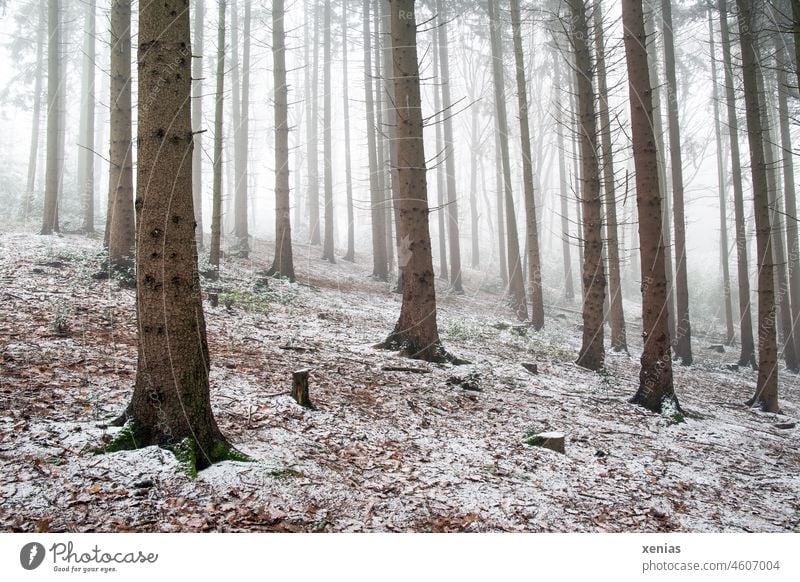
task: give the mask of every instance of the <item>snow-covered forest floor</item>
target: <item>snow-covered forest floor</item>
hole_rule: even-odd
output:
[[[742,406],[754,389],[754,372],[727,369],[737,352],[719,354],[707,349],[710,340],[695,338],[696,365],[676,368],[676,390],[687,417],[681,424],[627,403],[637,384],[639,345],[632,345],[631,356],[609,353],[607,375],[593,374],[574,365],[580,338],[576,314],[552,310],[544,332],[523,331],[497,324],[512,323],[511,313],[475,271],[467,274],[465,296],[439,294],[441,335],[448,349],[473,364],[457,367],[411,361],[371,348],[394,327],[401,300],[387,285],[371,281],[369,259],[329,266],[318,259],[319,249],[295,247],[298,283],[261,278],[272,249],[260,242],[250,261],[229,259],[223,268],[218,307],[205,303],[212,362],[212,402],[221,430],[256,462],[225,462],[201,472],[194,481],[181,472],[172,453],[156,448],[102,455],[91,452],[119,430],[106,426],[128,403],[135,375],[136,351],[133,290],[91,277],[100,266],[100,243],[75,236],[45,237],[14,231],[0,234],[0,529],[7,531],[327,531],[800,531],[800,428],[777,428],[800,417],[800,378],[782,373],[780,395],[784,416],[764,414]],[[311,396],[317,410],[302,409],[288,395],[292,370],[311,368]],[[566,434],[566,455],[523,443],[526,432],[558,429]],[[455,376],[475,381],[474,391],[447,381]],[[528,373],[521,363],[537,363],[539,375]],[[417,371],[386,371],[393,366]]]

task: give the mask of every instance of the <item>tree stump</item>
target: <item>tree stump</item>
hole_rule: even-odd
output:
[[[300,405],[307,408],[312,408],[312,405],[309,394],[309,379],[310,369],[303,369],[293,372],[293,381],[291,395],[296,401]]]
[[[565,437],[564,433],[556,432],[543,432],[532,436],[527,439],[526,442],[531,445],[546,448],[560,453],[565,454]]]
[[[534,375],[538,375],[538,368],[537,364],[531,363],[521,363],[522,367],[528,371],[530,373]]]

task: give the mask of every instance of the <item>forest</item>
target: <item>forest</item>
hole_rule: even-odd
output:
[[[800,0],[19,0],[0,0],[0,433],[0,532],[800,532],[800,251],[795,159],[800,141]]]

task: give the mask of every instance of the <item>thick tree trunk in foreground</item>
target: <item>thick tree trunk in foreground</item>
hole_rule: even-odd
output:
[[[216,75],[214,136],[213,163],[212,212],[210,251],[209,261],[212,268],[211,278],[216,279],[219,275],[221,248],[222,208],[222,184],[223,124],[225,49],[225,22],[226,0],[218,0],[218,25]]]
[[[172,448],[189,473],[220,460],[239,457],[222,435],[212,414],[209,392],[209,356],[197,265],[192,193],[190,97],[191,61],[188,0],[164,0],[141,3],[139,24],[139,98],[137,190],[136,206],[139,223],[136,250],[137,278],[137,307],[139,338],[136,384],[127,415],[132,423],[127,437],[115,442],[116,448],[135,448],[155,444]]]
[[[324,118],[323,122],[324,192],[324,238],[322,258],[332,263],[336,262],[334,251],[334,223],[333,190],[332,159],[332,127],[333,121],[332,117],[331,84],[331,2],[325,2],[324,15],[324,56],[323,60],[324,76],[323,89],[324,93],[323,104],[323,112]]]
[[[602,212],[599,171],[593,74],[585,0],[570,0],[573,26],[571,40],[575,54],[577,81],[578,112],[580,124],[580,135],[582,170],[582,185],[580,195],[583,211],[583,240],[584,250],[583,279],[584,296],[583,307],[583,340],[577,364],[591,370],[601,370],[604,365],[604,303],[606,282],[603,255]]]
[[[737,112],[732,63],[730,33],[728,23],[728,15],[727,0],[718,0],[723,58],[728,123],[727,124],[731,157],[731,174],[733,183],[737,257],[737,263],[741,350],[738,365],[757,367],[752,322],[747,245],[746,220],[744,212],[744,191],[743,187]]]
[[[772,236],[765,156],[764,133],[761,118],[761,103],[759,98],[757,77],[759,64],[755,20],[749,0],[737,0],[739,31],[742,59],[742,76],[744,89],[755,211],[756,233],[758,255],[758,376],[756,392],[748,404],[758,406],[766,412],[779,412],[778,397],[778,377],[777,344],[775,325],[776,317]]]
[[[655,137],[652,124],[653,106],[641,0],[622,0],[624,38],[628,75],[634,161],[636,168],[637,205],[639,221],[640,249],[642,276],[642,313],[644,346],[641,360],[640,383],[633,402],[660,413],[665,406],[679,407],[673,387],[671,348],[667,320],[667,281],[665,265],[665,253],[662,234],[662,208]]]
[[[82,223],[81,230],[88,235],[94,232],[94,168],[95,108],[95,72],[96,4],[96,0],[89,0],[86,5],[84,44],[83,48],[82,97],[80,124],[80,140],[78,154],[78,183],[82,201]]]
[[[506,225],[509,290],[512,307],[520,321],[528,320],[528,315],[523,273],[519,244],[513,192],[508,140],[508,125],[505,98],[505,83],[504,79],[502,41],[500,35],[500,21],[496,14],[496,8],[490,0],[487,4],[489,17],[492,51],[492,62],[497,129],[502,167]]]
[[[388,281],[388,269],[387,252],[385,236],[385,214],[383,210],[383,195],[379,188],[378,173],[383,169],[378,167],[377,152],[372,70],[372,41],[370,27],[370,5],[369,0],[363,0],[363,33],[364,55],[365,92],[367,131],[367,142],[369,161],[369,176],[372,228],[373,277],[380,281]]]
[[[397,122],[397,172],[399,177],[401,196],[399,202],[402,249],[400,266],[404,279],[402,305],[398,324],[381,347],[402,350],[410,357],[439,362],[448,358],[438,336],[435,284],[435,278],[432,262],[422,117],[416,41],[416,21],[413,0],[391,0],[391,26],[395,87],[395,115]]]
[[[675,281],[677,305],[675,337],[675,355],[680,358],[683,365],[691,365],[692,361],[691,337],[685,227],[684,190],[676,73],[674,41],[671,0],[662,0],[662,12],[664,52],[664,60],[667,80],[668,96],[667,104],[669,119],[669,132],[673,202],[673,219],[675,234],[674,240],[676,277]]]
[[[531,155],[531,141],[528,114],[527,84],[525,76],[525,65],[522,45],[521,22],[519,0],[511,0],[511,14],[516,70],[516,75],[520,120],[521,145],[523,161],[523,180],[526,216],[526,240],[528,268],[528,278],[531,306],[531,323],[535,330],[543,329],[545,323],[542,287],[538,228],[533,178],[533,169]]]
[[[202,150],[203,86],[204,64],[205,59],[204,46],[205,0],[197,0],[195,8],[193,54],[192,77],[192,108],[191,112],[194,136],[194,141],[192,167],[193,201],[196,226],[195,233],[198,248],[203,249],[202,186]]]
[[[594,18],[597,56],[596,67],[598,80],[600,129],[602,145],[602,162],[605,199],[605,219],[606,245],[609,274],[609,312],[608,317],[611,329],[611,346],[613,350],[627,352],[627,340],[623,304],[621,277],[615,177],[613,155],[606,69],[604,26],[600,3],[596,2],[594,9]]]
[[[58,141],[60,120],[59,93],[59,86],[61,81],[60,62],[60,45],[61,41],[60,12],[60,0],[48,0],[48,16],[47,20],[48,34],[48,49],[47,68],[48,72],[47,89],[47,120],[45,185],[43,215],[41,234],[48,235],[58,231],[58,199],[60,174]]]
[[[109,192],[108,215],[105,235],[110,260],[113,265],[124,267],[129,265],[133,257],[136,235],[133,196],[133,180],[131,98],[131,0],[113,0],[111,10],[110,132]],[[144,102],[147,107],[152,105]]]

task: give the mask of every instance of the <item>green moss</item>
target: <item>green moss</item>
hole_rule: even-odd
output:
[[[252,458],[226,443],[222,441],[217,441],[209,453],[211,463],[215,463],[223,461],[254,462]]]
[[[533,435],[531,436],[527,436],[522,440],[527,444],[533,446],[542,446],[546,440],[542,437],[537,435]]]
[[[188,476],[193,479],[197,477],[197,449],[196,442],[192,439],[187,437],[177,444],[170,447],[177,460],[182,471]]]
[[[270,476],[276,479],[281,479],[298,478],[303,477],[306,475],[302,472],[289,467],[283,467],[269,471]]]
[[[95,450],[95,454],[109,453],[126,450],[134,450],[140,447],[144,440],[139,437],[139,433],[134,421],[128,420],[114,438],[106,445]]]

